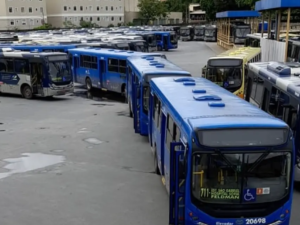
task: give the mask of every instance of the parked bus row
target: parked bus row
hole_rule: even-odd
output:
[[[169,62],[162,53],[143,53],[118,50],[77,48],[68,50],[69,56],[65,53],[59,53],[4,51],[0,52],[0,87],[5,91],[13,88],[29,98],[33,92],[44,96],[53,91],[62,93],[73,88],[72,70],[76,80],[86,84],[87,88],[101,88],[123,93],[128,100],[129,111],[133,118],[133,125],[135,132],[149,137],[149,144],[152,150],[155,171],[160,174],[169,196],[169,224],[179,225],[212,224],[289,224],[291,208],[296,157],[298,151],[294,144],[298,141],[297,136],[285,121],[272,116],[210,81],[204,78],[193,78],[190,73]]]

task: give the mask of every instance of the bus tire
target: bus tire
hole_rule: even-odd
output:
[[[129,111],[129,115],[132,119],[133,117],[133,113],[131,107],[131,103],[132,102],[128,101]]]
[[[28,85],[24,85],[22,88],[22,92],[21,90],[22,96],[26,99],[32,99],[33,97],[33,93],[31,87]]]
[[[157,156],[156,145],[155,145],[154,160],[154,173],[158,175],[160,175],[160,172],[158,166],[158,161]]]
[[[92,83],[90,78],[86,78],[86,89],[89,91],[93,90],[92,89]]]

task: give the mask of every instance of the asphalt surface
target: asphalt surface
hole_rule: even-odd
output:
[[[87,96],[85,89],[77,89],[74,95],[56,98],[52,100],[41,99],[27,100],[13,96],[0,96],[0,124],[0,155],[0,225],[135,225],[168,225],[168,197],[159,177],[153,173],[153,160],[147,139],[134,133],[132,126],[132,119],[128,117],[128,108],[117,95],[103,95],[97,93]],[[179,50],[166,52],[167,57],[176,64],[189,71],[195,76],[201,76],[201,69],[209,57],[215,55],[221,51],[212,44],[183,42],[179,44]],[[300,196],[299,191],[295,191],[292,215],[292,225],[298,225],[300,220],[299,208]]]

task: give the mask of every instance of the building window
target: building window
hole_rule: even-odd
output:
[[[73,7],[74,11],[77,11],[77,7],[75,6]]]
[[[23,7],[21,7],[21,13],[24,13],[25,12],[25,8]]]
[[[67,6],[64,6],[64,11],[67,11]]]
[[[29,7],[29,13],[32,13],[33,9],[32,11],[32,7]]]
[[[108,6],[106,6],[106,11],[108,11]]]
[[[9,13],[12,13],[13,12],[13,8],[11,7],[9,7]]]
[[[93,21],[93,19],[94,18],[90,17],[90,21]]]
[[[100,6],[97,6],[97,10],[98,12],[100,8],[98,7]]]
[[[97,17],[97,21],[100,21],[100,17]]]
[[[80,11],[83,11],[83,6],[80,6]]]
[[[122,17],[119,17],[119,21],[122,21]]]
[[[11,20],[10,23],[11,26],[14,26],[15,24],[13,20]]]
[[[26,25],[26,20],[22,20],[22,25]]]
[[[114,17],[111,17],[111,21],[114,21]]]
[[[114,7],[112,5],[111,7],[111,11],[113,11]]]

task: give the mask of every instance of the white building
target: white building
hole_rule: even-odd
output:
[[[41,26],[45,22],[47,22],[46,4],[46,0],[0,0],[0,30],[31,29],[35,27]]]
[[[119,24],[124,23],[124,0],[46,0],[47,13],[48,19],[48,23],[55,27],[64,27],[65,21],[71,21],[68,22],[78,26],[81,20],[89,21],[98,25],[105,27],[111,24],[115,26]]]

